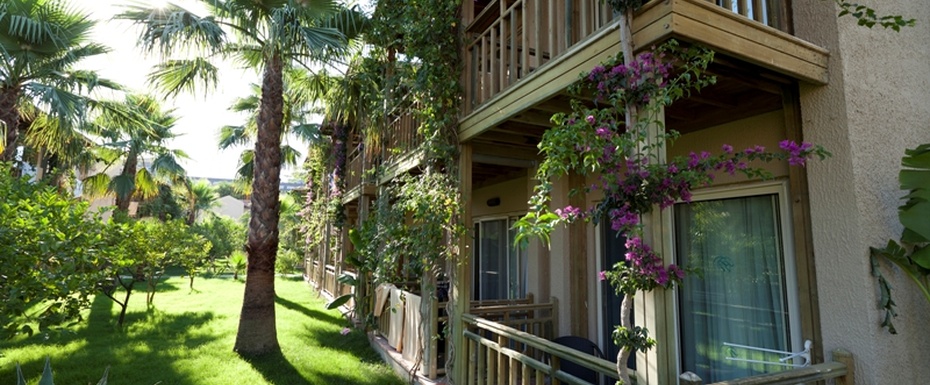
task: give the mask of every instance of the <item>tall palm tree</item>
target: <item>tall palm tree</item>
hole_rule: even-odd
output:
[[[107,47],[89,41],[91,29],[95,23],[87,15],[75,10],[62,0],[7,0],[0,3],[0,134],[0,161],[13,161],[23,133],[29,129],[32,119],[23,119],[23,105],[41,106],[42,112],[65,128],[82,119],[90,99],[75,92],[89,91],[98,86],[118,88],[116,84],[98,77],[95,72],[74,69],[75,64],[86,58],[108,52]]]
[[[284,70],[292,65],[322,62],[343,52],[347,41],[361,32],[366,17],[355,9],[347,9],[330,0],[200,0],[210,14],[205,17],[174,5],[157,9],[135,7],[119,16],[142,25],[141,44],[148,51],[157,51],[166,56],[177,51],[199,50],[203,55],[189,59],[167,60],[157,68],[151,79],[158,86],[169,93],[176,93],[203,83],[214,84],[218,81],[217,68],[209,61],[218,56],[233,56],[250,67],[262,70],[260,107],[256,117],[257,135],[254,153],[252,201],[248,240],[248,272],[238,331],[234,349],[241,354],[249,355],[280,351],[275,324],[274,269],[278,244],[279,192],[281,157],[280,142],[284,116]]]
[[[185,171],[179,164],[179,160],[188,157],[182,151],[169,149],[166,142],[177,136],[170,131],[178,119],[172,114],[173,110],[163,110],[158,102],[150,96],[130,94],[124,100],[126,114],[111,110],[105,110],[88,125],[88,131],[105,139],[96,150],[98,157],[105,164],[102,171],[83,179],[89,196],[115,195],[117,210],[126,213],[132,198],[137,196],[144,199],[159,193],[159,183],[172,183],[184,179]],[[110,168],[122,166],[120,170],[114,177],[108,173]]]

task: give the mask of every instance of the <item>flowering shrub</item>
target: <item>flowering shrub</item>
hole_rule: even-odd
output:
[[[671,287],[684,278],[685,270],[673,264],[669,265],[643,240],[642,216],[654,209],[665,209],[680,201],[691,202],[691,190],[710,184],[719,173],[739,174],[758,179],[769,178],[770,174],[758,165],[765,162],[785,161],[794,166],[803,166],[811,156],[825,157],[829,154],[820,146],[786,140],[779,145],[781,151],[771,152],[759,145],[739,150],[725,143],[717,153],[704,151],[666,160],[663,147],[680,136],[673,130],[664,130],[662,116],[664,107],[696,90],[713,83],[715,78],[702,75],[713,56],[711,51],[694,48],[684,50],[672,42],[653,51],[640,54],[629,64],[618,58],[595,68],[583,77],[571,91],[577,95],[593,93],[594,107],[587,106],[577,99],[572,101],[572,113],[554,115],[555,127],[545,133],[538,147],[546,156],[537,173],[538,185],[530,201],[531,211],[515,225],[519,229],[518,241],[533,235],[548,241],[548,233],[558,225],[575,221],[607,219],[611,227],[625,236],[627,251],[624,262],[598,274],[600,280],[607,280],[624,298],[620,316],[624,323],[614,333],[614,340],[622,348],[617,362],[625,363],[630,351],[650,349],[655,343],[645,329],[629,323],[631,299],[637,292]],[[551,181],[570,173],[594,177],[595,183],[585,188],[585,192],[602,190],[604,199],[587,211],[570,205],[550,211]],[[618,365],[621,378],[625,381],[625,365]]]

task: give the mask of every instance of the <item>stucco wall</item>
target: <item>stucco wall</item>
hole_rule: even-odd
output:
[[[930,7],[922,0],[858,1],[885,13],[900,14],[919,19],[918,26],[897,33],[876,27],[872,29],[857,26],[851,17],[836,18],[837,10],[833,1],[799,0],[793,2],[796,35],[830,50],[829,86],[802,85],[800,89],[803,131],[806,140],[824,145],[835,155],[829,160],[809,164],[809,179],[814,248],[824,350],[827,356],[832,349],[844,348],[855,354],[857,384],[921,383],[930,378],[930,369],[925,359],[930,353],[930,336],[926,332],[925,318],[930,316],[930,306],[917,295],[915,286],[900,274],[886,273],[892,284],[900,315],[895,321],[900,335],[892,335],[879,327],[882,314],[877,305],[878,287],[869,273],[868,246],[879,246],[900,235],[896,208],[900,203],[897,176],[904,150],[930,141],[930,52],[927,45],[930,35]]]

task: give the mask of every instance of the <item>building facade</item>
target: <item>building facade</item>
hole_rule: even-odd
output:
[[[870,271],[869,248],[900,237],[898,173],[904,150],[930,141],[930,54],[922,43],[930,36],[930,9],[916,0],[863,1],[883,13],[904,15],[919,21],[899,32],[858,26],[851,16],[838,17],[837,3],[823,0],[761,1],[654,0],[646,2],[635,14],[632,27],[634,49],[643,50],[671,39],[712,48],[717,54],[708,70],[718,82],[665,109],[664,125],[683,134],[663,156],[718,150],[723,146],[776,148],[785,139],[823,144],[834,156],[799,168],[776,162],[765,166],[774,178],[761,180],[725,176],[694,192],[693,203],[679,203],[647,220],[648,240],[667,262],[701,268],[676,288],[637,295],[633,312],[636,324],[648,328],[658,345],[628,361],[639,384],[685,383],[679,375],[694,372],[706,383],[792,372],[802,359],[777,360],[782,356],[753,348],[809,353],[811,365],[839,363],[825,368],[849,374],[823,377],[795,377],[800,380],[836,378],[861,384],[920,383],[930,375],[922,360],[930,351],[930,335],[921,332],[922,319],[930,314],[930,306],[904,275],[884,266],[899,308],[896,336],[880,327],[879,288]],[[540,383],[550,381],[604,383],[617,362],[611,332],[619,320],[619,298],[597,274],[623,259],[624,242],[605,225],[575,224],[554,230],[548,245],[535,239],[525,249],[515,245],[513,223],[528,212],[540,158],[537,146],[554,113],[570,111],[566,89],[583,73],[618,53],[621,41],[616,13],[596,0],[463,1],[461,12],[463,101],[458,125],[459,169],[465,227],[461,261],[446,265],[446,273],[366,288],[370,302],[365,308],[376,320],[375,344],[404,361],[418,363],[425,378],[451,377],[455,383]],[[328,225],[308,255],[307,276],[321,290],[337,297],[354,289],[337,281],[341,273],[357,273],[345,260],[352,249],[347,230],[366,221],[380,192],[401,174],[413,174],[426,160],[416,157],[417,121],[400,112],[383,133],[390,156],[379,156],[350,145],[344,199],[347,218],[345,226]],[[594,179],[571,174],[554,182],[552,207],[592,207],[604,198],[597,193],[575,193]],[[583,354],[555,342],[568,335],[596,345]],[[565,362],[576,364],[597,375],[588,379]],[[385,171],[372,176],[373,157]]]

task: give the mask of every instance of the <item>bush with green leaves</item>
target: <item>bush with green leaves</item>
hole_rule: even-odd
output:
[[[152,306],[157,285],[168,266],[182,266],[191,276],[191,287],[196,269],[204,264],[207,259],[211,245],[209,241],[191,231],[182,220],[160,221],[150,219],[130,220],[114,221],[107,226],[108,239],[115,250],[106,264],[109,277],[100,284],[103,294],[121,306],[118,325],[122,326],[130,297],[136,283],[142,281],[146,282],[146,303]],[[122,288],[124,297],[121,301],[116,297],[118,288]]]
[[[246,238],[246,228],[242,223],[230,218],[218,216],[209,216],[191,227],[192,231],[209,241],[213,245],[209,252],[209,259],[215,270],[216,262],[222,260],[231,256],[234,252],[243,250]]]
[[[292,249],[282,249],[279,249],[275,265],[275,272],[283,274],[288,274],[300,272],[301,263],[303,258],[300,254]]]
[[[81,310],[88,308],[97,283],[104,275],[100,268],[111,252],[103,233],[104,226],[98,215],[88,211],[88,205],[63,195],[53,187],[30,183],[27,179],[13,177],[9,165],[0,165],[0,288],[0,333],[7,338],[20,333],[33,334],[33,325],[38,324],[39,331],[46,331],[53,327],[81,321]]]

